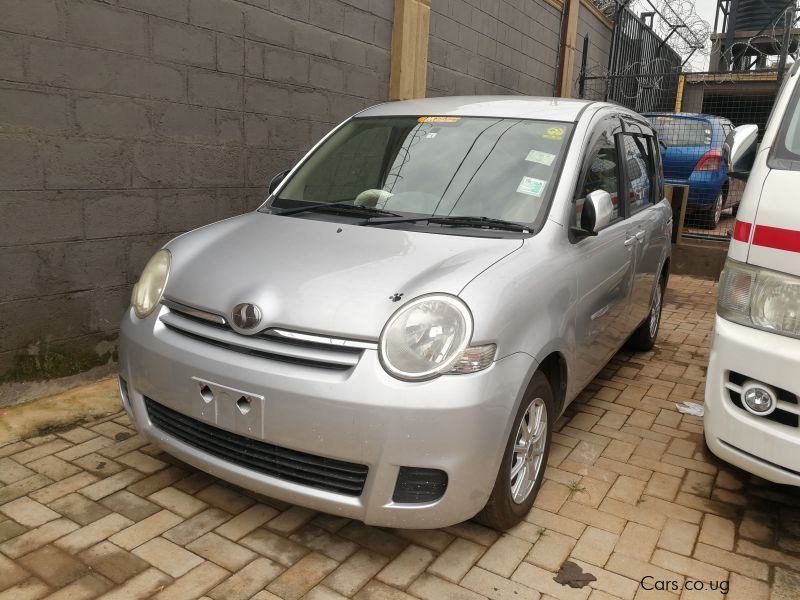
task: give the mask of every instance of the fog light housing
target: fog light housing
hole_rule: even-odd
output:
[[[396,503],[411,503],[416,504],[433,502],[440,499],[445,493],[448,482],[448,476],[443,470],[403,466],[400,467],[392,500]]]
[[[746,410],[755,415],[760,416],[766,416],[772,413],[777,407],[777,394],[774,389],[767,385],[757,381],[749,380],[742,385],[742,390],[741,395],[742,403]]]

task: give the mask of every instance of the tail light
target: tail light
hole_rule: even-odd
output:
[[[715,149],[707,152],[700,158],[693,171],[716,171],[720,170],[721,164],[721,155],[720,151]]]

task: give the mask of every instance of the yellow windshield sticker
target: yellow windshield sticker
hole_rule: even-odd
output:
[[[545,139],[554,140],[562,140],[565,132],[564,128],[560,127],[550,127],[542,137]]]
[[[665,121],[669,121],[673,120],[672,117],[662,116],[658,116],[660,117],[656,117],[656,120]]]
[[[532,162],[546,166],[551,166],[556,157],[556,155],[540,151],[533,149],[535,150],[530,150],[525,159],[527,161]]]
[[[541,197],[547,182],[543,180],[525,176],[522,179],[516,191],[520,193],[537,197]]]
[[[454,123],[459,121],[461,117],[439,116],[422,116],[418,118],[418,122],[423,123]]]

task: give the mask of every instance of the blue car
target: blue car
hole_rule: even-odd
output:
[[[729,181],[726,164],[721,159],[721,152],[724,140],[734,127],[728,119],[710,115],[687,113],[649,113],[644,115],[652,123],[662,145],[663,168],[666,184],[689,185],[687,213],[693,215],[692,222],[708,229],[715,229],[719,223],[722,211],[731,207],[735,216],[741,194],[731,192],[731,185],[736,185]]]

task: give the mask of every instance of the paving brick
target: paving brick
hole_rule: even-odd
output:
[[[2,458],[0,461],[0,483],[5,484],[9,484],[31,476],[35,475],[35,472],[29,468],[24,466],[9,458]]]
[[[442,598],[447,598],[451,600],[480,600],[483,596],[445,580],[430,574],[424,573],[411,585],[408,591],[415,596],[423,600],[438,600]]]
[[[461,538],[456,538],[448,548],[432,563],[428,569],[430,573],[437,576],[456,583],[464,576],[486,550],[485,547]]]
[[[327,556],[337,561],[341,562],[347,559],[351,555],[359,549],[358,545],[348,540],[342,539],[315,525],[309,524],[299,530],[290,537],[291,540]]]
[[[240,544],[287,567],[292,565],[309,552],[306,548],[292,541],[264,529],[258,529],[239,540]]]
[[[70,554],[51,545],[47,545],[22,557],[19,561],[23,567],[37,576],[51,586],[58,588],[64,587],[86,574],[88,567],[80,561],[74,558]]]
[[[119,531],[133,524],[132,521],[116,513],[112,513],[72,532],[56,541],[55,545],[71,554],[74,554],[90,547],[100,542]]]
[[[0,550],[10,558],[16,558],[33,551],[65,535],[78,528],[78,525],[67,519],[60,518],[49,522],[0,544]]]
[[[154,514],[160,510],[159,506],[132,493],[126,490],[121,490],[103,498],[100,502],[103,506],[128,518],[134,521],[140,521]]]
[[[68,448],[55,454],[56,456],[66,461],[72,461],[83,456],[93,453],[107,446],[111,445],[113,441],[101,436],[99,436]]]
[[[73,445],[62,439],[56,439],[51,441],[19,452],[11,456],[13,460],[22,465],[63,450]]]
[[[10,559],[0,554],[0,590],[13,586],[23,581],[29,577],[29,573],[18,564]]]
[[[76,474],[80,472],[80,467],[69,463],[62,459],[52,455],[28,463],[27,467],[55,481],[59,481]]]
[[[641,581],[645,576],[650,576],[659,581],[674,581],[678,582],[678,586],[682,586],[684,581],[684,577],[677,573],[655,566],[644,559],[621,554],[614,552],[607,563],[605,569],[636,581]]]
[[[532,547],[531,543],[509,535],[504,535],[497,540],[481,558],[478,562],[477,566],[497,574],[503,577],[510,577],[519,564],[526,556]]]
[[[237,515],[255,503],[253,499],[243,495],[232,489],[218,484],[212,484],[196,494],[196,498],[223,510],[233,515]]]
[[[48,593],[49,589],[47,584],[36,578],[30,578],[25,581],[10,588],[0,593],[0,600],[35,600],[42,597]]]
[[[51,595],[47,596],[47,600],[87,600],[98,597],[101,594],[109,589],[113,584],[107,579],[95,573],[90,573],[63,587]]]
[[[735,526],[732,521],[718,517],[712,514],[706,514],[703,521],[698,541],[730,551],[734,550]]]
[[[386,556],[366,550],[360,550],[351,556],[338,567],[336,562],[326,558],[329,562],[324,564],[332,565],[331,569],[332,573],[325,578],[323,584],[337,592],[349,597],[356,593],[367,581],[373,577],[390,561]],[[277,590],[270,586],[271,591],[283,595]]]
[[[448,532],[441,530],[425,530],[403,529],[396,529],[392,531],[397,536],[409,541],[438,552],[442,551],[453,541],[453,536]],[[480,541],[472,540],[480,543]]]
[[[521,598],[536,600],[541,597],[539,592],[523,585],[476,566],[472,568],[462,580],[460,586],[494,600],[514,600]]]
[[[274,580],[284,569],[278,564],[268,559],[262,557],[254,561],[227,579],[206,594],[215,600],[246,600]]]
[[[80,559],[88,565],[95,571],[117,584],[119,584],[144,571],[150,567],[149,563],[110,542],[104,541],[84,551],[79,554]]]
[[[599,566],[604,566],[613,551],[621,536],[593,527],[588,527],[572,550],[571,557]]]
[[[96,501],[101,499],[125,488],[134,482],[142,478],[142,473],[133,469],[127,469],[83,488],[79,490],[81,494],[92,500]]]
[[[197,514],[164,533],[163,537],[179,545],[185,545],[195,540],[230,519],[230,515],[222,510],[215,508],[209,508]]]
[[[266,526],[267,528],[280,534],[289,535],[314,518],[317,512],[301,507],[295,506],[284,512],[268,522]]]
[[[322,580],[325,576],[336,568],[339,563],[318,553],[311,553],[304,557],[290,568],[284,572],[268,585],[267,589],[281,598],[288,600],[297,600]]]
[[[109,537],[109,541],[125,549],[130,550],[157,536],[181,522],[181,518],[168,510],[163,510]]]
[[[658,539],[658,546],[672,552],[689,556],[692,554],[699,530],[699,526],[676,519],[668,519],[665,524]]]
[[[649,495],[664,499],[670,501],[674,500],[681,485],[682,481],[679,477],[672,476],[661,473],[654,473],[646,487],[645,493]]]
[[[201,557],[161,537],[155,537],[132,550],[132,553],[148,562],[161,571],[175,578],[180,577],[204,561]]]
[[[392,558],[401,552],[408,544],[406,541],[393,535],[385,530],[367,526],[362,523],[352,521],[338,531],[339,535],[348,539],[372,551],[386,556]],[[483,528],[476,525],[472,530],[479,533]]]
[[[198,513],[208,506],[205,503],[173,487],[166,487],[148,496],[149,500],[185,518],[190,517]]]
[[[728,600],[768,600],[770,596],[770,587],[768,583],[752,579],[732,572],[729,579],[729,590],[725,597]]]
[[[117,458],[117,461],[125,465],[133,468],[143,473],[150,474],[154,473],[166,467],[166,463],[135,450],[135,451],[125,454]]]
[[[415,545],[410,545],[377,574],[377,579],[389,585],[402,588],[406,587],[424,571],[427,567],[435,558],[435,554],[429,550]]]
[[[604,511],[591,508],[572,501],[567,501],[564,505],[559,513],[562,516],[590,525],[603,529],[612,533],[621,533],[624,527],[625,520],[619,517]]]
[[[408,594],[393,587],[391,587],[375,580],[372,580],[353,597],[357,600],[414,600],[414,598]]]
[[[155,596],[155,600],[179,600],[198,597],[231,575],[230,573],[214,563],[204,562],[186,573],[164,589]]]
[[[561,600],[586,600],[592,590],[588,586],[580,589],[575,589],[559,584],[554,581],[554,573],[540,568],[527,562],[522,562],[511,578],[514,581],[520,583],[527,587],[538,591],[543,594],[542,598],[548,598],[552,597]]]
[[[97,477],[89,473],[81,472],[30,493],[30,497],[45,505],[53,501],[66,495],[81,489],[97,481]]]
[[[60,514],[33,500],[27,497],[23,497],[12,501],[0,506],[0,511],[8,517],[25,526],[33,528],[60,517]]]
[[[171,578],[157,569],[153,568],[149,568],[130,579],[121,586],[102,596],[102,600],[129,600],[133,598],[150,598],[158,591],[171,582]]]
[[[212,532],[204,535],[186,545],[186,549],[221,566],[231,572],[236,572],[258,556],[248,549]]]

